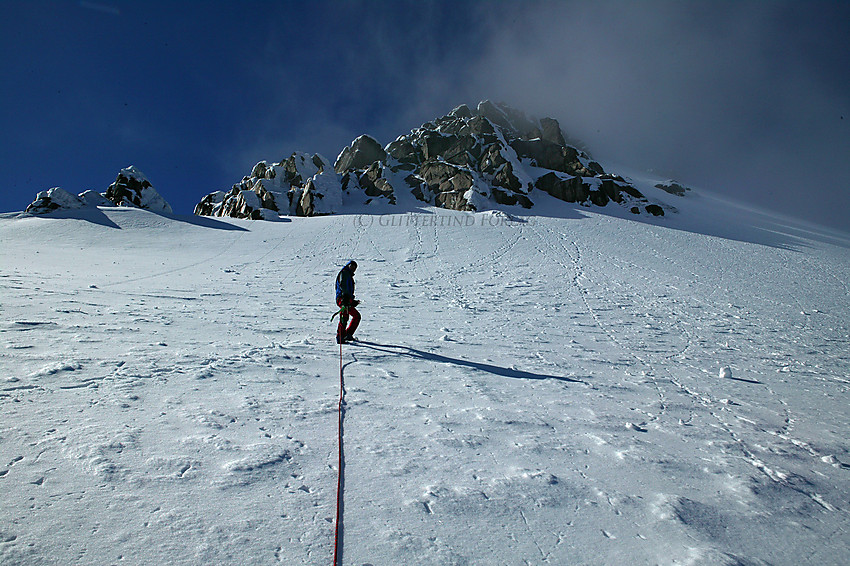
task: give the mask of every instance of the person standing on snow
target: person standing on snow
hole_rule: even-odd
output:
[[[354,274],[357,267],[357,263],[351,259],[339,272],[336,279],[336,304],[341,307],[340,312],[340,319],[337,331],[337,343],[343,343],[354,339],[353,335],[357,328],[361,319],[359,312],[355,308],[360,302],[354,298],[355,289]],[[349,325],[349,315],[352,317]]]

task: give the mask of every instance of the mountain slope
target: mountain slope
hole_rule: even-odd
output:
[[[749,228],[750,218],[703,201],[704,224],[734,237],[705,235],[687,210],[670,228],[670,218],[640,222],[551,201],[546,217],[426,209],[423,213],[374,216],[342,215],[274,222],[163,216],[142,210],[116,208],[41,217],[0,217],[1,372],[0,481],[4,487],[0,552],[3,563],[325,564],[331,560],[336,479],[338,359],[331,318],[333,277],[347,258],[358,259],[357,290],[362,303],[361,343],[345,347],[345,477],[343,564],[685,564],[840,564],[847,555],[848,503],[848,386],[850,246],[845,236],[812,235],[763,218],[761,228]]]

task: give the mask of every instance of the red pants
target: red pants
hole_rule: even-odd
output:
[[[352,336],[360,323],[361,317],[355,307],[349,306],[340,313],[340,319],[337,332],[338,337]],[[352,318],[349,325],[349,315]],[[338,305],[341,306],[341,301],[338,301]]]

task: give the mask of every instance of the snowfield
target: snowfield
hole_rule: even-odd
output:
[[[334,340],[333,280],[340,267],[353,257],[363,320],[356,343],[344,346],[344,476],[341,563],[355,565],[695,564],[750,565],[845,564],[850,553],[850,239],[728,206],[703,195],[675,201],[681,214],[654,219],[551,201],[538,216],[422,210],[393,215],[350,214],[272,222],[159,215],[138,209],[106,208],[33,217],[0,217],[0,563],[5,564],[331,564],[333,557],[338,445],[339,350]]]

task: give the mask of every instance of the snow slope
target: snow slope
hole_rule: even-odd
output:
[[[347,215],[269,222],[156,215],[145,210],[113,208],[28,218],[0,217],[0,546],[2,564],[328,564],[332,561],[336,479],[339,360],[331,316],[333,279],[347,258],[358,259],[357,294],[363,301],[360,343],[345,347],[343,564],[842,564],[850,554],[850,428],[847,415],[850,380],[850,240],[702,199],[684,199],[679,216],[639,221],[551,201],[544,217],[431,210],[394,215]]]

